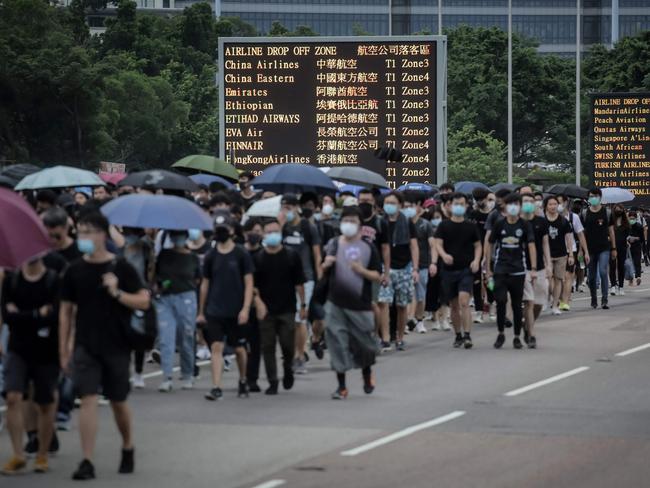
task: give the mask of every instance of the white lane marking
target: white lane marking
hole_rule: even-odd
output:
[[[455,411],[451,413],[426,422],[415,425],[394,433],[371,442],[356,448],[341,452],[341,456],[354,456],[368,451],[405,437],[422,430],[436,426],[450,421],[465,415],[466,412],[462,411]]]
[[[515,390],[510,391],[504,394],[504,396],[509,396],[511,397],[519,395],[549,384],[562,380],[580,373],[588,370],[591,368],[583,366],[552,377],[546,379],[529,385]]]
[[[255,486],[251,488],[273,488],[286,484],[286,480],[275,479],[277,480],[271,480]]]
[[[142,378],[145,379],[152,378],[158,376],[162,376],[163,372],[161,370],[157,371],[156,371],[142,375]],[[204,361],[200,361],[195,364],[198,366],[202,366],[210,364],[211,362],[210,360],[206,360]],[[173,368],[173,372],[177,372],[180,371],[180,366],[177,366]]]
[[[615,354],[615,356],[622,357],[641,351],[650,348],[650,343],[646,343],[646,344],[626,350]]]

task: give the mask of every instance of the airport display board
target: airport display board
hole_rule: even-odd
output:
[[[223,38],[219,39],[220,154],[240,169],[258,174],[270,165],[282,163],[312,164],[321,167],[358,166],[385,174],[391,187],[396,188],[407,182],[441,183],[446,180],[446,38],[442,36],[412,36],[408,37],[357,37],[349,38],[327,37],[291,38]],[[378,148],[396,148],[404,154],[401,162],[381,161],[374,154]]]

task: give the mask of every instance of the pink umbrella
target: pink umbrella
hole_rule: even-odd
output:
[[[105,182],[115,186],[128,175],[125,173],[116,173],[100,172],[99,177]]]
[[[44,253],[51,249],[47,234],[43,225],[37,214],[27,202],[17,194],[9,190],[0,188],[0,267],[7,268],[17,268],[27,261]]]

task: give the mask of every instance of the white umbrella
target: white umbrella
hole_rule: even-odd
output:
[[[107,184],[96,174],[90,171],[72,167],[64,166],[54,166],[56,167],[47,168],[24,177],[14,188],[16,191],[71,187],[86,186],[103,186]]]
[[[635,196],[631,191],[623,188],[613,187],[606,188],[602,188],[602,204],[614,204],[628,202],[633,200]]]
[[[281,209],[282,194],[271,198],[259,200],[252,205],[245,214],[248,217],[270,217],[277,218]]]

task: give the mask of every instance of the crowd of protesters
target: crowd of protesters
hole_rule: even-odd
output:
[[[234,360],[238,373],[237,396],[243,398],[262,391],[259,379],[262,362],[267,383],[263,393],[272,396],[294,387],[295,375],[308,374],[308,361],[328,356],[338,384],[331,397],[339,401],[348,397],[346,372],[361,368],[364,393],[371,394],[376,386],[372,367],[378,353],[407,349],[406,334],[454,330],[453,348],[473,349],[472,325],[496,321],[495,349],[504,347],[506,328],[512,328],[514,349],[538,347],[535,323],[544,309],[555,315],[570,312],[572,296],[583,291],[586,278],[593,308],[609,309],[610,295],[623,295],[627,286],[640,286],[643,264],[648,265],[648,209],[602,205],[600,188],[592,188],[586,201],[561,195],[546,195],[526,185],[514,191],[477,188],[469,195],[457,192],[446,182],[435,193],[364,190],[329,196],[283,194],[278,217],[256,218],[245,213],[256,201],[275,196],[272,192],[256,192],[251,185],[252,174],[243,173],[236,192],[216,183],[188,196],[213,218],[213,231],[122,228],[111,225],[100,210],[103,203],[129,192],[156,192],[156,188],[98,187],[24,194],[42,218],[54,251],[25,263],[19,270],[3,272],[1,307],[3,388],[7,404],[6,423],[14,453],[1,472],[12,475],[26,470],[28,455],[35,455],[34,471],[48,471],[48,454],[58,449],[57,429],[67,431],[74,402],[78,401],[82,459],[72,479],[81,480],[95,478],[93,459],[100,401],[109,401],[122,441],[119,473],[131,473],[136,468],[128,398],[131,389],[145,388],[144,361],[159,363],[162,375],[159,392],[194,388],[200,360],[210,359],[211,388],[203,394],[211,402],[224,397],[223,372]],[[126,338],[124,329],[135,327],[150,310],[155,310],[157,337],[152,347],[133,347]],[[173,381],[177,354],[180,367],[179,384]],[[278,368],[278,343],[282,368]]]

